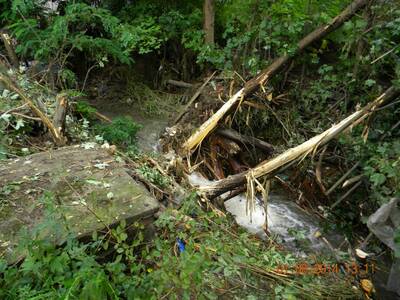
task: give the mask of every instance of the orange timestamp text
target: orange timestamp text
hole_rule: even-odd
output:
[[[274,271],[280,274],[291,275],[325,275],[331,273],[343,273],[354,276],[362,274],[374,274],[376,270],[375,269],[375,263],[369,263],[360,265],[355,262],[345,263],[335,263],[331,264],[325,263],[320,263],[310,264],[305,262],[301,262],[294,265],[285,264],[281,264],[277,266]]]

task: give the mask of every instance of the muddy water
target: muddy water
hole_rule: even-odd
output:
[[[135,121],[143,126],[137,134],[138,145],[139,149],[145,152],[160,152],[160,145],[159,140],[161,135],[164,131],[167,126],[169,121],[167,116],[149,117],[144,116],[138,112],[131,112],[127,115],[133,116],[132,117]]]

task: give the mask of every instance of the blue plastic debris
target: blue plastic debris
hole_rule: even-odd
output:
[[[185,251],[185,243],[182,239],[178,238],[176,238],[177,243],[179,252],[181,253]]]

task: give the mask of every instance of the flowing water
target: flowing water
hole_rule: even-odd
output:
[[[332,232],[324,233],[315,215],[310,214],[297,205],[288,195],[272,191],[269,195],[267,203],[267,209],[265,209],[263,202],[257,197],[254,211],[250,215],[246,208],[246,196],[243,194],[238,195],[224,202],[226,210],[234,216],[236,223],[244,228],[249,232],[257,235],[263,239],[268,239],[265,229],[267,228],[268,233],[286,249],[296,256],[302,258],[310,254],[318,254],[334,256],[335,254],[327,243],[323,241],[322,236],[334,247],[338,247],[344,240],[343,236]],[[143,128],[138,137],[138,143],[140,148],[144,151],[159,151],[159,138],[166,126],[168,122],[167,120],[142,119]],[[386,290],[386,284],[391,261],[384,262],[377,262],[380,270],[373,276],[373,280],[379,299],[400,299],[393,293]],[[203,177],[201,174],[194,172],[188,176],[189,181],[192,185],[197,187],[209,185],[211,181]]]
[[[311,216],[292,201],[285,195],[272,192],[269,194],[266,211],[261,200],[257,198],[255,207],[251,214],[246,210],[246,196],[241,194],[225,201],[225,209],[234,216],[237,223],[251,233],[256,234],[264,239],[268,237],[265,232],[265,228],[268,228],[268,232],[275,236],[284,247],[290,250],[299,256],[304,256],[306,253],[326,251],[328,248],[326,243],[319,237],[322,231],[315,217]],[[197,173],[191,173],[188,177],[191,184],[198,187],[207,185],[211,182]],[[335,244],[342,238],[338,235],[334,234],[324,235],[327,239]]]
[[[254,210],[250,216],[246,208],[246,196],[242,194],[225,201],[225,208],[234,216],[237,223],[251,233],[255,234],[264,239],[268,237],[265,232],[266,224],[266,214],[268,232],[276,237],[282,246],[291,251],[295,256],[304,257],[308,254],[334,254],[332,249],[320,237],[322,230],[316,217],[309,214],[292,201],[284,194],[278,194],[273,192],[269,194],[266,212],[261,200],[257,198]],[[387,289],[388,276],[393,260],[387,254],[384,258],[380,258],[377,262],[377,272],[371,276],[376,290],[377,299],[400,299],[400,297],[393,292]],[[191,184],[198,187],[209,185],[211,182],[197,173],[192,173],[188,177]],[[325,234],[322,235],[332,246],[336,247],[344,240],[343,236],[333,233]]]
[[[326,250],[326,244],[315,235],[322,231],[318,224],[316,218],[309,215],[292,201],[287,195],[275,193],[270,193],[266,212],[261,200],[258,199],[254,210],[250,215],[246,209],[246,197],[242,194],[225,201],[225,207],[235,218],[237,223],[251,233],[256,234],[266,240],[265,228],[268,227],[268,232],[274,235],[285,248],[301,256],[306,253]],[[142,125],[142,129],[137,133],[138,145],[141,150],[147,152],[159,152],[159,138],[167,126],[171,115],[167,114],[151,117],[145,116],[138,107],[128,107],[120,103],[112,101],[106,101],[102,98],[93,103],[101,113],[111,118],[119,116],[130,116],[138,123]],[[188,178],[192,185],[197,186],[205,186],[211,182],[197,173],[192,173]],[[329,235],[328,240],[337,240],[338,235]],[[268,224],[265,223],[267,219]]]

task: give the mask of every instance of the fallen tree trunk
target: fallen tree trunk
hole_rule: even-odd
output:
[[[325,144],[339,134],[355,124],[359,124],[363,120],[369,116],[378,107],[384,103],[400,95],[399,90],[392,87],[387,90],[383,94],[360,110],[357,111],[329,129],[298,146],[290,149],[270,160],[264,161],[254,168],[244,172],[234,175],[222,180],[217,181],[209,186],[205,186],[200,188],[201,191],[206,193],[209,198],[213,198],[225,192],[233,189],[246,183],[248,177],[255,178],[270,175],[277,171],[282,167],[295,160],[307,156],[310,152],[315,152],[317,148]]]
[[[171,80],[167,80],[167,83],[171,85],[172,85],[179,87],[186,88],[190,88],[194,85],[193,84],[182,81],[178,81],[170,79]]]
[[[108,123],[112,123],[112,120],[106,116],[96,111],[94,114],[97,118],[103,121]]]
[[[233,96],[210,118],[197,129],[195,133],[190,136],[188,140],[184,143],[183,148],[184,153],[188,153],[199,145],[203,140],[214,128],[222,117],[229,111],[241,100],[246,96],[256,91],[258,88],[263,86],[270,78],[281,70],[285,65],[306,48],[313,43],[323,38],[327,35],[341,26],[345,22],[351,18],[357,11],[365,6],[370,0],[355,0],[344,10],[329,23],[320,27],[309,34],[299,41],[296,49],[292,55],[287,55],[277,58],[270,66],[265,69],[256,77],[246,83],[244,87]]]
[[[254,137],[242,135],[234,130],[226,128],[227,129],[218,129],[217,133],[222,136],[229,139],[237,142],[240,143],[251,146],[254,146],[264,151],[269,154],[273,152],[274,149],[272,145],[266,142],[261,140]]]

